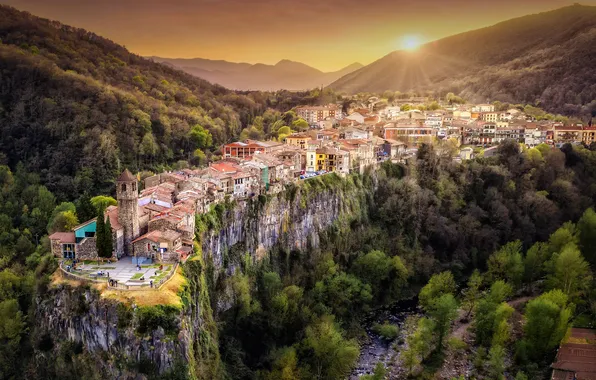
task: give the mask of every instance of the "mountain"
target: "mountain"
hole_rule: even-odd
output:
[[[596,7],[576,5],[556,10],[517,18],[488,27],[456,35],[425,44],[415,52],[395,51],[368,65],[343,77],[331,84],[330,88],[346,93],[423,90],[460,93],[469,100],[538,103],[551,110],[568,113],[579,112],[582,106],[596,98]]]
[[[61,199],[72,199],[85,192],[96,194],[112,191],[114,177],[126,167],[132,170],[162,170],[180,161],[204,160],[199,151],[195,157],[195,149],[201,149],[209,156],[220,145],[234,139],[257,117],[267,112],[267,122],[274,122],[285,111],[306,101],[317,102],[314,97],[304,99],[305,94],[286,91],[273,94],[254,93],[239,94],[173,68],[130,53],[124,47],[90,32],[38,17],[0,4],[0,137],[0,165],[9,165],[13,170],[21,165],[25,171],[39,173],[39,181]]]
[[[219,84],[227,88],[239,90],[253,90],[274,91],[282,89],[291,90],[305,90],[327,85],[347,74],[359,69],[364,66],[358,63],[354,63],[338,71],[326,73],[302,63],[283,59],[274,65],[270,65],[259,63],[253,65],[246,63],[237,63],[221,60],[213,60],[198,58],[187,59],[152,57],[148,57],[156,62],[167,64],[204,79],[210,82]]]

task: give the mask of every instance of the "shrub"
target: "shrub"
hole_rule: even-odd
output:
[[[373,330],[376,334],[380,335],[383,339],[388,340],[394,340],[398,335],[399,331],[398,327],[386,321],[382,324],[378,324],[378,323],[373,326]]]

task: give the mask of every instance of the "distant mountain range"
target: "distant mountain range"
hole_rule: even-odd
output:
[[[327,85],[348,74],[363,67],[360,63],[355,63],[335,72],[324,72],[302,63],[288,60],[282,60],[274,65],[241,63],[237,63],[220,60],[212,60],[200,58],[183,59],[154,57],[147,58],[177,68],[215,84],[219,84],[230,89],[241,90],[252,90],[273,91],[282,89],[291,90],[304,90]]]
[[[360,69],[348,74],[331,84],[331,88],[345,93],[423,90],[459,93],[469,100],[476,101],[497,100],[518,103],[537,103],[550,110],[566,113],[587,113],[596,111],[596,31],[596,7],[576,5],[548,12],[516,18],[488,27],[456,35],[426,44],[416,51],[395,51]]]

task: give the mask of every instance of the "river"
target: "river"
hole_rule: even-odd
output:
[[[398,342],[397,347],[403,345],[404,335],[403,330],[404,324],[408,316],[420,314],[417,307],[418,299],[414,298],[415,299],[403,300],[389,306],[374,310],[364,321],[365,330],[368,336],[368,340],[361,344],[360,355],[357,364],[351,374],[349,379],[354,380],[365,374],[372,374],[378,361],[384,362],[388,372],[395,372],[390,370],[392,359],[397,353],[395,343]],[[399,327],[399,336],[393,341],[388,341],[382,338],[372,330],[375,323],[383,324],[386,321]]]

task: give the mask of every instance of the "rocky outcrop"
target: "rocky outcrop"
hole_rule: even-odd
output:
[[[86,354],[92,357],[97,365],[96,372],[105,374],[105,378],[122,379],[130,379],[139,378],[137,364],[144,361],[149,362],[156,373],[163,373],[171,370],[177,361],[184,361],[187,353],[188,342],[183,330],[175,327],[167,333],[161,326],[139,333],[144,322],[135,308],[112,300],[101,299],[97,291],[84,286],[74,287],[64,284],[50,289],[44,298],[39,300],[36,310],[36,333],[51,341],[54,350],[59,351],[63,343],[70,342],[81,344]],[[170,317],[175,326],[180,324],[184,314],[173,310]]]
[[[210,255],[216,267],[224,267],[223,257],[225,253],[238,243],[243,244],[245,251],[258,257],[260,252],[267,252],[276,246],[286,250],[296,250],[303,251],[319,247],[321,233],[342,218],[360,218],[365,211],[370,197],[372,184],[364,185],[361,177],[350,177],[345,179],[324,182],[320,179],[318,187],[314,188],[305,181],[298,187],[291,188],[273,197],[261,197],[240,201],[225,210],[219,227],[210,229],[200,236],[203,254],[207,259]]]

